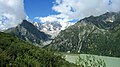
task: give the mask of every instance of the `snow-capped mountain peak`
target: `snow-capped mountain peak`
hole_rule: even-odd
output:
[[[52,37],[53,38],[57,36],[60,31],[65,29],[71,25],[73,25],[73,23],[63,22],[50,22],[44,23],[42,24],[38,22],[34,22],[33,24],[41,31],[45,32],[47,34],[51,35]]]

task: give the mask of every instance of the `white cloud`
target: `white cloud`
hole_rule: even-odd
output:
[[[25,18],[24,13],[24,7],[23,0],[0,0],[0,23],[1,21],[0,26],[0,30],[2,30],[12,27],[14,27],[20,23],[21,23],[24,18]]]
[[[56,0],[56,2],[53,7],[52,9],[61,14],[68,15],[69,17],[69,19],[82,18],[92,15],[99,15],[105,13],[105,12],[110,11],[115,12],[120,11],[120,7],[119,9],[120,5],[120,0]]]
[[[68,21],[72,20],[67,18],[69,17],[62,14],[58,14],[60,15],[52,15],[45,17],[35,17],[35,19],[39,19],[41,21],[39,22],[46,23],[60,23],[62,27],[61,29],[64,30],[65,28],[66,27],[70,25],[71,24],[73,24]]]
[[[36,19],[39,18],[41,22],[58,22],[62,21],[67,22],[69,20],[67,16],[61,14],[59,15],[52,15],[45,17],[36,17]]]
[[[94,16],[99,15],[100,15],[104,13],[109,11],[112,12],[116,12],[120,11],[120,0],[56,0],[53,4],[55,5],[51,8],[58,13],[60,14],[56,15],[52,15],[45,17],[39,17],[39,20],[42,22],[54,22],[56,21],[61,22],[65,23],[63,22],[68,22],[72,20],[79,19],[83,19],[81,18],[87,17],[91,15],[96,15]]]
[[[40,18],[41,22],[52,22],[57,21],[57,18],[53,16],[49,16],[42,18],[41,16]]]

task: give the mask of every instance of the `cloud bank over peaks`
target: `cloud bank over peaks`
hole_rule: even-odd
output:
[[[14,27],[20,23],[21,23],[24,18],[25,18],[24,13],[24,5],[23,0],[0,0],[0,30],[4,30],[8,28]]]
[[[87,17],[93,15],[95,16],[103,14],[107,12],[116,12],[120,11],[120,0],[55,0],[57,1],[53,2],[53,6],[52,9],[57,13],[59,14],[54,15],[50,15],[46,17],[38,17],[35,19],[39,19],[41,23],[42,22],[60,22],[64,24],[64,22],[68,22],[78,19],[76,20],[83,19],[85,17]]]
[[[102,14],[106,12],[116,12],[120,11],[120,7],[119,9],[120,5],[120,0],[56,0],[56,1],[53,7],[52,8],[53,10],[61,14],[63,14],[69,16],[69,19],[82,18],[92,15],[98,15]]]
[[[70,25],[72,25],[75,23],[68,22],[72,20],[70,18],[69,20],[67,15],[60,14],[58,15],[52,15],[45,17],[36,17],[34,18],[40,20],[41,23],[60,23],[61,27],[62,26],[61,30],[63,30]]]

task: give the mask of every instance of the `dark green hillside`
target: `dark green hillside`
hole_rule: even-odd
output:
[[[21,40],[8,34],[0,32],[0,67],[7,67],[5,66],[10,67],[8,66],[17,67],[77,67],[73,64],[71,64],[66,61],[59,56],[54,55],[54,53],[43,49],[41,49],[28,43]]]

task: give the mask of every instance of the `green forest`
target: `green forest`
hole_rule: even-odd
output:
[[[10,67],[8,66],[17,67],[77,67],[77,66],[66,61],[58,55],[54,55],[54,52],[52,52],[48,50],[43,49],[33,45],[22,40],[16,37],[12,36],[11,35],[6,33],[0,32],[0,66],[3,67]]]

